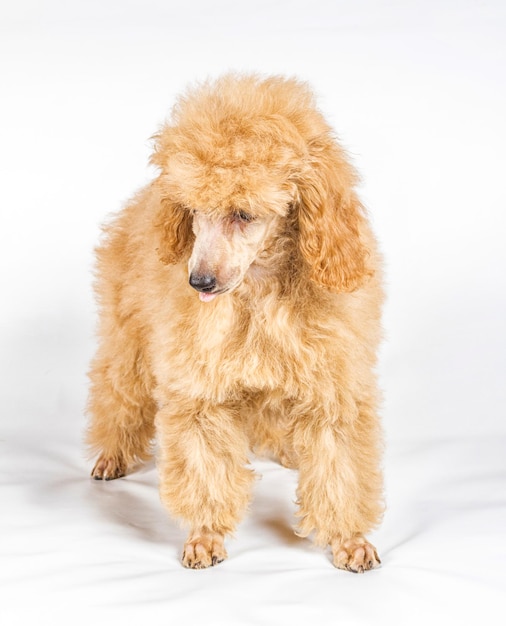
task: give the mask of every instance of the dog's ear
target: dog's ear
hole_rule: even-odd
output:
[[[338,292],[353,292],[371,272],[367,266],[368,250],[361,238],[362,225],[364,221],[363,210],[353,189],[358,177],[339,146],[328,135],[312,141],[309,146],[310,157],[303,170],[298,181],[299,200],[298,213],[299,235],[299,245],[303,258],[309,265],[311,277],[316,283]]]
[[[192,230],[192,218],[188,210],[166,199],[160,200],[160,207],[155,220],[155,226],[159,233],[157,250],[160,260],[165,264],[176,264],[188,255],[188,253],[193,235]]]
[[[177,152],[177,133],[169,124],[165,124],[152,138],[153,142],[153,152],[149,162],[161,170],[160,176],[154,183],[156,197],[159,204],[155,217],[155,226],[158,232],[158,252],[160,260],[165,264],[176,264],[186,256],[193,236],[192,229],[192,218],[190,212],[173,198],[177,197],[172,189],[170,175],[167,170],[171,155]]]

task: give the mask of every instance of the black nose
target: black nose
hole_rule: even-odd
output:
[[[213,275],[205,274],[196,274],[192,273],[189,278],[189,282],[192,287],[198,291],[206,293],[212,292],[216,287],[216,279]]]

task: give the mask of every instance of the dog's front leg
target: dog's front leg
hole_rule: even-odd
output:
[[[361,572],[377,567],[380,563],[376,550],[363,536],[379,523],[383,513],[382,494],[382,477],[379,464],[381,448],[377,418],[371,404],[350,402],[348,411],[342,410],[337,418],[326,415],[317,407],[312,414],[298,424],[294,432],[294,442],[299,454],[300,469],[298,495],[300,523],[299,535],[306,536],[315,531],[315,540],[319,545],[331,545],[335,567],[355,572]]]
[[[214,565],[225,559],[224,537],[233,531],[249,501],[253,471],[247,468],[248,441],[242,428],[235,408],[201,401],[172,400],[159,411],[157,422],[161,450],[159,463],[161,499],[171,514],[185,522],[191,530],[183,551],[182,563],[187,567],[197,569]]]

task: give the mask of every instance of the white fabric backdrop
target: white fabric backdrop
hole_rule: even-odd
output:
[[[2,299],[0,310],[0,623],[147,623],[276,624],[316,619],[347,624],[463,624],[504,613],[506,540],[505,291],[506,127],[506,5],[500,0],[326,0],[215,1],[193,0],[22,0],[0,7],[0,239]],[[104,484],[92,482],[82,442],[87,365],[94,349],[95,308],[91,291],[92,248],[99,236],[99,224],[153,174],[147,166],[151,136],[185,84],[232,69],[295,75],[313,84],[320,103],[363,176],[361,196],[369,208],[386,257],[388,298],[381,365],[387,450],[385,464],[388,511],[382,526],[373,537],[383,559],[382,569],[360,577],[336,571],[326,555],[292,534],[296,474],[266,461],[253,461],[260,474],[251,511],[228,544],[230,560],[206,572],[186,571],[177,563],[184,532],[168,519],[158,500],[156,472],[152,464],[120,481]]]

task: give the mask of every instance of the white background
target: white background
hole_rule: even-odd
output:
[[[504,244],[506,197],[506,4],[500,0],[213,0],[20,0],[0,6],[0,253],[1,257],[0,354],[0,578],[5,624],[26,623],[24,619],[54,620],[162,623],[280,624],[308,618],[347,623],[460,623],[501,610],[500,598],[506,589],[503,567],[506,556],[506,334],[506,252]],[[361,196],[369,210],[386,259],[388,301],[380,371],[383,390],[388,511],[382,527],[373,537],[383,557],[383,569],[359,578],[335,570],[326,555],[290,534],[296,476],[268,463],[256,462],[265,479],[258,484],[252,511],[229,544],[230,560],[207,572],[187,572],[176,563],[184,533],[164,515],[156,493],[156,472],[152,464],[123,480],[106,485],[91,483],[82,440],[87,366],[94,349],[95,306],[91,289],[93,252],[101,223],[154,174],[147,165],[151,137],[169,111],[174,98],[187,84],[232,70],[294,75],[311,83],[325,112],[362,175]]]

